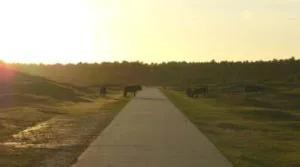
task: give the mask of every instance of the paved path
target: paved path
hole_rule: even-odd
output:
[[[198,129],[183,116],[183,115],[158,89],[152,88],[146,88],[137,94],[137,97],[133,98],[115,118],[111,123],[88,148],[78,159],[77,163],[72,167],[232,167],[232,165]]]

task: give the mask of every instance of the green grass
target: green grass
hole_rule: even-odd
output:
[[[288,98],[284,99],[280,94],[264,95],[243,95],[221,96],[205,98],[201,97],[194,99],[186,97],[183,91],[165,90],[166,94],[173,103],[198,127],[235,166],[240,167],[282,167],[284,164],[291,167],[300,166],[300,106],[298,109],[295,101],[290,101]],[[284,103],[281,105],[276,105],[279,98]],[[281,109],[283,108],[291,108],[289,109]]]

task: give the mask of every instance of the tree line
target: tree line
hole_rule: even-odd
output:
[[[269,82],[283,82],[296,84],[300,79],[300,60],[293,58],[268,61],[243,61],[233,62],[227,61],[217,62],[213,60],[210,62],[173,62],[153,63],[147,64],[139,61],[133,62],[129,62],[125,61],[121,62],[84,63],[70,64],[54,64],[50,65],[40,64],[27,64],[17,63],[9,64],[18,70],[33,75],[42,76],[57,81],[71,83],[77,85],[110,84],[135,84],[152,85],[175,84],[185,85],[192,84],[228,84],[242,82],[260,83]]]

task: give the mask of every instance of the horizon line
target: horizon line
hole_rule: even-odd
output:
[[[194,61],[178,60],[174,60],[155,62],[150,62],[138,60],[123,60],[119,61],[115,60],[109,61],[96,61],[92,62],[88,61],[68,62],[57,62],[53,63],[39,62],[31,62],[33,63],[25,62],[19,62],[15,61],[11,62],[9,61],[7,62],[3,60],[0,60],[0,62],[2,62],[5,64],[16,64],[35,65],[58,65],[56,64],[64,65],[68,65],[73,64],[71,65],[84,64],[94,64],[113,63],[120,63],[118,64],[125,63],[134,63],[149,64],[147,65],[153,64],[180,63],[210,63],[215,62],[213,63],[231,62],[229,63],[248,62],[250,63],[255,62],[268,62],[276,60],[276,61],[285,60],[290,60],[292,59],[296,61],[299,61],[300,59],[293,56],[289,57],[291,58],[283,58],[279,59],[275,58],[266,60],[259,59],[257,60],[217,60],[213,59],[209,61]]]

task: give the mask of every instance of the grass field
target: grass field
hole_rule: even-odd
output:
[[[0,143],[0,166],[8,167],[13,166],[54,166],[58,167],[63,166],[68,166],[73,163],[80,154],[88,145],[108,124],[123,107],[130,98],[122,98],[120,92],[116,92],[105,98],[101,98],[86,102],[80,102],[74,103],[70,102],[59,103],[50,105],[42,104],[29,105],[26,107],[21,107],[7,108],[0,111]]]
[[[186,96],[183,90],[177,89],[170,89],[164,90],[165,93],[174,104],[197,126],[236,167],[300,167],[300,105],[298,88],[293,89],[284,89],[278,92],[267,92],[260,94],[248,94],[240,93],[228,96],[219,92],[214,91],[209,94],[207,98],[200,97],[195,100]]]
[[[118,87],[110,87],[108,97],[99,97],[99,86],[79,87],[71,84],[59,83],[49,80],[45,78],[32,76],[8,69],[0,69],[0,73],[2,77],[0,77],[0,166],[3,167],[28,167],[48,166],[63,167],[70,166],[89,144],[109,123],[128,101],[131,98],[123,98],[121,89]]]

